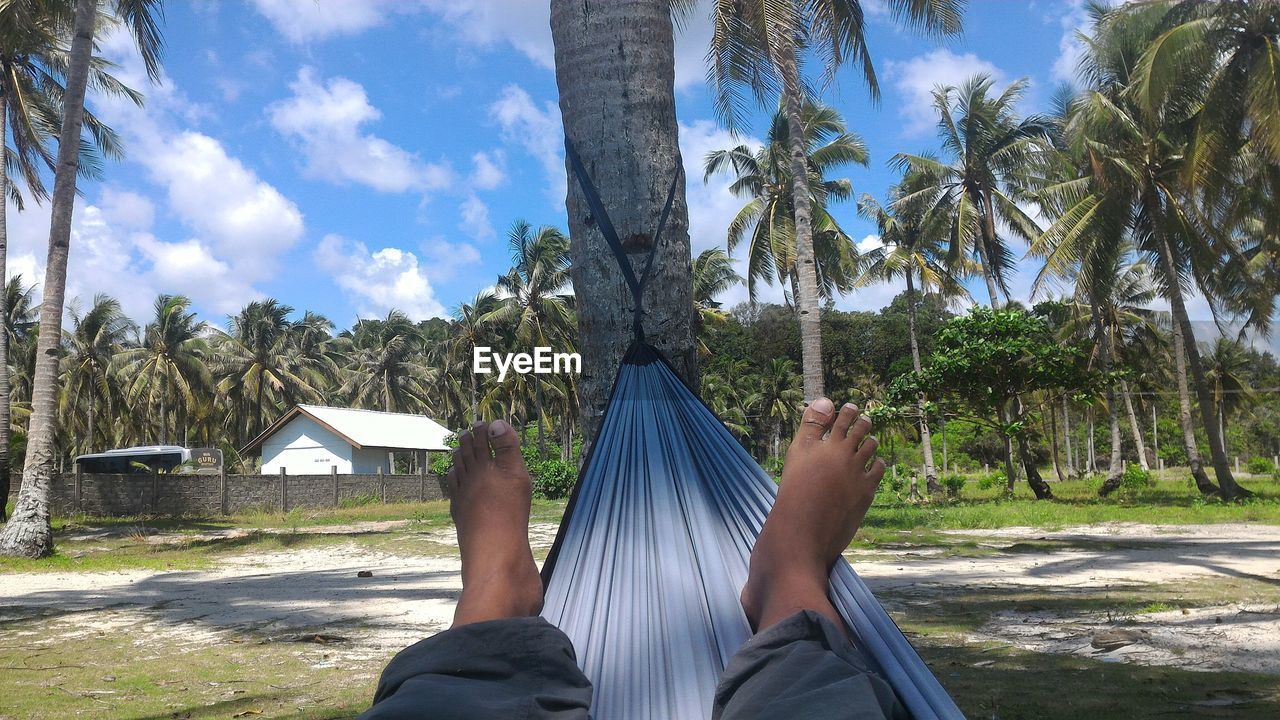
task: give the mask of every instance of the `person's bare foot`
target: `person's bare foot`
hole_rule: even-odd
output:
[[[875,459],[876,439],[868,434],[872,423],[852,404],[843,405],[838,414],[829,398],[819,398],[804,412],[802,424],[787,452],[778,496],[757,540],[751,556],[748,579],[741,595],[741,603],[754,631],[759,632],[804,609],[818,612],[843,629],[844,623],[826,595],[830,570],[850,542],[863,520],[886,468],[882,460]]]
[[[462,562],[463,589],[454,616],[454,626],[496,619],[534,616],[542,609],[543,588],[529,544],[528,531],[531,502],[531,481],[526,465],[519,451],[519,438],[509,423],[498,420],[488,424],[481,422],[461,434],[458,447],[453,451],[453,467],[447,479],[451,500],[451,512],[457,531]]]

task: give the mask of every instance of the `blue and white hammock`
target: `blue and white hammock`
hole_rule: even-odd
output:
[[[753,544],[776,497],[776,485],[656,350],[646,344],[637,318],[637,340],[621,365],[598,437],[577,481],[557,537],[543,569],[546,594],[543,616],[571,637],[580,665],[595,687],[592,715],[603,720],[707,720],[719,675],[752,632],[739,602]],[[855,571],[841,558],[831,572],[830,596],[862,650],[916,720],[964,718],[961,712]],[[598,225],[618,256],[638,309],[649,266],[637,280],[599,198],[570,142],[566,152]],[[669,196],[654,246],[672,204]]]

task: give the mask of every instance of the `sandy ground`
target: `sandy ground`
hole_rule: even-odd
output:
[[[861,560],[851,555],[857,569],[892,609],[926,612],[930,599],[958,592],[995,594],[1012,589],[1106,593],[1109,589],[1184,581],[1191,578],[1249,578],[1275,589],[1275,594],[1247,604],[1117,617],[1113,614],[1008,609],[974,633],[971,640],[1009,643],[1035,651],[1089,655],[1107,660],[1214,670],[1231,669],[1280,674],[1280,527],[1237,525],[1179,527],[1118,524],[1049,531],[1019,528],[981,532],[981,543],[1004,551],[985,557],[946,557],[935,547],[904,547],[893,550],[894,559]],[[247,555],[228,560],[215,569],[198,571],[10,574],[0,584],[0,618],[59,613],[68,640],[80,632],[127,628],[138,635],[200,643],[249,632],[276,639],[317,640],[344,660],[379,658],[448,626],[460,587],[459,562],[453,557],[397,557],[352,544]],[[556,526],[537,523],[530,531],[536,546],[550,546]],[[1017,552],[1016,544],[1045,539],[1064,543],[1051,551]],[[389,530],[374,527],[321,528],[326,532]],[[429,536],[438,544],[457,543],[449,532]],[[162,533],[149,541],[165,542]]]

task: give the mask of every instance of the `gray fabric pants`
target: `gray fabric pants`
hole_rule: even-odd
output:
[[[446,631],[403,650],[388,664],[381,677],[372,708],[362,715],[361,720],[450,720],[498,718],[517,720],[587,720],[592,694],[590,682],[577,666],[569,637],[541,618],[523,618],[471,624]],[[748,640],[732,659],[717,687],[712,717],[716,720],[825,720],[830,719],[895,720],[909,717],[886,682],[870,670],[864,657],[833,624],[818,614],[806,611],[790,617]]]

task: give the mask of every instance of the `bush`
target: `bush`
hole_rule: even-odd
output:
[[[1002,488],[1007,486],[1008,479],[1006,473],[1000,470],[996,470],[979,478],[978,483],[978,487],[984,490],[988,490],[999,487]]]
[[[1121,475],[1121,488],[1126,489],[1141,489],[1151,487],[1155,485],[1155,480],[1150,472],[1142,469],[1140,465],[1134,464],[1128,464]]]
[[[942,477],[940,481],[949,497],[955,498],[959,497],[967,481],[963,475],[957,474],[949,474]]]
[[[782,456],[771,456],[762,463],[762,468],[777,481],[781,478],[783,469],[784,459]]]
[[[1277,467],[1272,473],[1272,480],[1276,482],[1280,483],[1280,467]]]
[[[908,481],[913,477],[918,476],[918,472],[914,467],[899,463],[896,467],[896,472],[892,469],[886,473],[886,478],[888,487],[893,493],[900,494],[904,490]],[[884,487],[886,483],[882,482],[881,487]]]
[[[1266,475],[1270,474],[1276,469],[1270,459],[1262,457],[1254,457],[1249,459],[1246,466],[1247,472],[1253,475]]]
[[[531,473],[533,492],[535,496],[544,499],[555,500],[567,497],[573,488],[577,475],[576,468],[570,463],[557,459],[551,459],[531,464]]]

